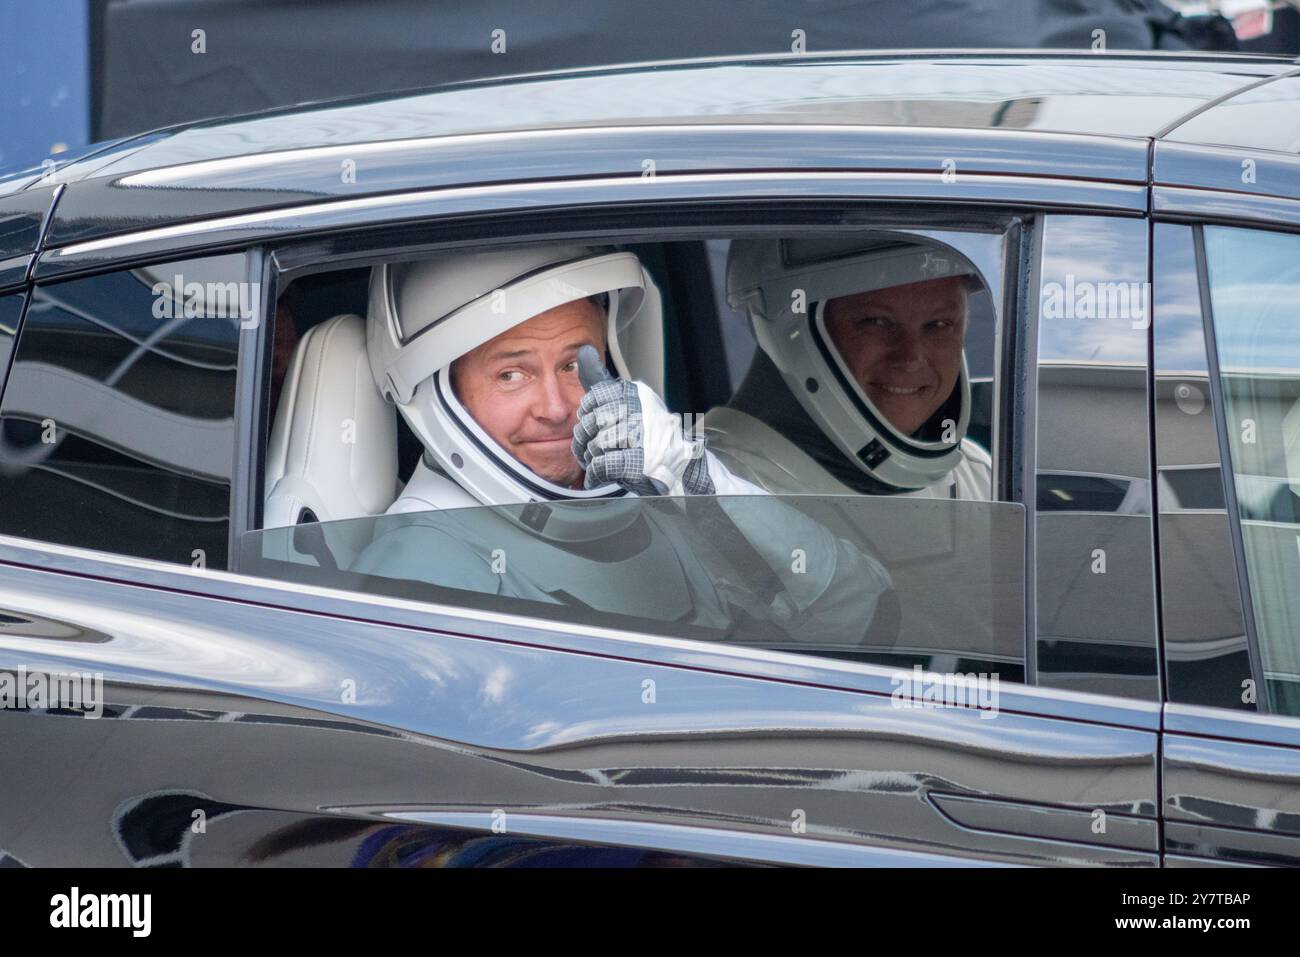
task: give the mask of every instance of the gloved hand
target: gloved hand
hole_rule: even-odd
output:
[[[668,411],[661,399],[646,384],[614,378],[608,372],[594,347],[587,345],[578,350],[579,378],[587,392],[578,408],[578,422],[574,429],[573,454],[586,470],[585,484],[588,489],[613,482],[639,495],[715,494],[716,488],[710,476],[703,438],[686,438],[678,418]]]
[[[808,516],[782,501],[773,501],[763,489],[733,474],[707,449],[703,438],[686,438],[679,423],[649,386],[611,377],[593,346],[582,346],[578,352],[579,378],[587,392],[580,404],[572,451],[585,468],[588,489],[612,481],[639,495],[693,495],[718,496],[699,502],[716,531],[730,526],[745,545],[736,549],[722,543],[732,560],[742,560],[749,550],[777,576],[775,595],[755,595],[749,587],[724,597],[757,616],[785,626],[800,621],[791,632],[805,640],[858,641],[875,612],[877,597],[891,586],[889,575],[877,561]],[[797,572],[791,562],[794,547],[807,556],[807,567]],[[807,615],[815,616],[819,626],[809,630]]]

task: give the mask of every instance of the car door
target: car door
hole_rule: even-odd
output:
[[[1297,547],[1296,432],[1299,371],[1293,318],[1300,281],[1295,265],[1300,246],[1296,235],[1243,225],[1183,225],[1163,222],[1156,227],[1156,437],[1160,476],[1161,557],[1166,671],[1169,677],[1162,766],[1166,853],[1170,864],[1296,864],[1300,857],[1300,726],[1295,665]]]
[[[37,755],[60,776],[8,776],[0,785],[0,847],[16,862],[50,863],[227,864],[707,863],[712,862],[1158,864],[1156,768],[1158,709],[1152,691],[1150,515],[1133,416],[1146,413],[1142,317],[1040,314],[1038,292],[1072,283],[1072,248],[1121,249],[1083,281],[1144,281],[1115,266],[1147,261],[1133,218],[1051,216],[1016,220],[991,239],[948,238],[983,264],[997,301],[999,502],[938,502],[928,511],[870,497],[817,521],[877,529],[890,571],[935,595],[903,606],[960,621],[947,648],[930,648],[903,667],[615,622],[566,608],[553,615],[425,582],[405,591],[304,563],[267,564],[268,544],[285,554],[311,543],[312,527],[258,530],[253,519],[270,354],[269,288],[254,296],[256,316],[209,315],[202,294],[186,320],[189,282],[279,283],[337,253],[351,266],[438,243],[501,240],[500,227],[434,219],[421,239],[340,234],[219,264],[111,267],[105,256],[139,261],[129,237],[93,251],[99,274],[48,284],[49,323],[24,325],[0,413],[15,442],[30,449],[61,394],[51,383],[59,339],[79,330],[74,384],[101,398],[91,422],[77,421],[53,458],[15,463],[4,483],[25,483],[24,508],[6,510],[0,545],[0,673],[89,675],[102,683],[101,718],[87,721],[76,708],[7,707],[3,748]],[[1066,433],[1082,440],[1104,431],[1125,437],[1101,472],[1125,480],[1124,509],[1104,493],[1066,522],[1039,505],[1044,477],[1083,471],[1052,443]],[[739,177],[656,185],[654,241],[672,239],[675,222],[699,228],[699,201],[790,195],[789,178]],[[582,222],[582,234],[598,240],[636,206],[625,185],[571,183],[537,186],[537,204],[602,212]],[[900,691],[965,672],[1003,670],[994,708],[946,705]],[[960,606],[957,585],[930,571],[936,556],[979,560],[999,573],[983,580],[983,605]],[[122,356],[139,353],[182,366],[155,402],[121,371]],[[970,621],[1015,650],[1009,661],[972,654]],[[1085,633],[1080,602],[1131,608],[1096,634]],[[214,325],[179,345],[158,339],[180,299],[178,332],[207,317]],[[786,205],[781,223],[842,228],[839,211],[807,213]],[[481,211],[531,202],[513,188],[476,194]],[[164,474],[148,499],[122,455]],[[837,176],[828,189],[869,201],[874,183]],[[1121,396],[1100,418],[1078,399],[1100,387]],[[321,209],[333,229],[368,225],[357,213]],[[547,220],[515,218],[513,237],[536,240]],[[102,520],[103,509],[141,508],[152,521]],[[736,226],[719,205],[710,226],[723,234]],[[934,238],[934,229],[885,219],[887,225]],[[125,281],[148,289],[147,303],[120,292]],[[674,519],[683,537],[712,527]],[[99,459],[70,453],[89,444],[106,448]],[[1046,485],[1071,496],[1081,488],[1053,479]],[[795,192],[824,188],[813,174]],[[392,217],[376,203],[364,215]]]

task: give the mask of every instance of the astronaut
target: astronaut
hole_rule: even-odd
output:
[[[633,380],[623,348],[637,322],[661,329],[658,292],[633,252],[577,246],[535,246],[522,249],[446,254],[418,262],[379,265],[372,272],[366,348],[375,382],[424,445],[424,455],[353,571],[580,608],[704,625],[748,638],[760,633],[819,642],[859,643],[890,578],[880,564],[806,515],[730,472],[643,381]]]
[[[915,242],[853,240],[736,240],[728,256],[728,300],[735,308],[747,310],[759,347],[749,372],[728,405],[712,409],[701,422],[710,449],[728,469],[774,493],[882,494],[929,498],[991,499],[990,454],[966,436],[972,397],[964,352],[968,296],[982,287],[970,266],[952,252]]]

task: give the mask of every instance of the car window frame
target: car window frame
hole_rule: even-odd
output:
[[[852,232],[875,228],[896,230],[943,243],[943,236],[960,232],[940,226],[946,219],[921,208],[908,214],[895,208],[837,202],[831,208],[853,220],[847,223],[811,223],[795,203],[776,203],[774,217],[785,220],[776,226],[752,212],[737,222],[727,219],[727,206],[719,202],[681,211],[684,223],[663,224],[680,211],[671,207],[656,214],[656,225],[628,229],[618,206],[586,214],[559,233],[549,221],[539,229],[538,216],[530,212],[505,217],[481,235],[467,234],[455,219],[432,223],[414,237],[404,230],[379,231],[354,242],[352,232],[344,230],[303,241],[288,241],[268,247],[268,262],[276,274],[266,288],[282,290],[301,276],[366,266],[393,259],[410,258],[444,249],[554,241],[655,243],[753,234],[763,236],[800,230]],[[1031,262],[1032,224],[1012,209],[983,214],[973,210],[967,213],[966,230],[997,234],[996,226],[1002,226],[998,263],[980,262],[981,269],[996,268],[1003,289],[989,290],[1001,320],[996,323],[994,348],[996,386],[992,406],[993,502],[1013,502],[1026,508],[1024,501],[1014,501],[1009,460],[1015,453],[1020,427],[1006,425],[1006,416],[1016,405],[1009,396],[1025,396],[1028,390],[1014,388],[1026,368],[1013,350],[1025,303],[1019,266]],[[248,494],[264,499],[261,473],[251,477]],[[264,330],[259,347],[264,353],[271,348],[271,330]],[[246,503],[245,515],[259,513],[261,501]],[[1025,622],[1030,622],[1029,596],[1026,592]],[[259,528],[251,525],[244,530],[255,533]],[[710,321],[719,321],[715,311]]]
[[[195,251],[178,255],[157,255],[146,258],[130,257],[119,263],[44,277],[29,276],[24,285],[5,288],[0,295],[22,295],[20,317],[0,374],[0,406],[10,384],[10,373],[21,343],[29,309],[39,289],[68,284],[145,267],[165,265],[225,256],[242,256],[245,262],[245,282],[256,282],[268,275],[269,266],[261,246],[240,246]],[[245,454],[241,428],[254,420],[240,407],[246,392],[243,386],[247,352],[249,364],[255,365],[261,362],[259,343],[247,334],[264,325],[267,286],[262,284],[256,306],[258,322],[254,330],[240,329],[236,352],[236,379],[234,389],[232,456],[229,493],[227,501],[227,565],[235,562],[237,553],[229,550],[238,547],[241,526],[235,523],[235,510],[244,497],[242,475],[252,465]],[[126,561],[151,561],[144,558],[79,546],[57,546]],[[10,535],[0,535],[5,540],[55,547],[53,543]]]
[[[812,174],[780,177],[797,194],[806,183],[833,184],[818,205],[790,198],[784,184],[779,199],[770,199],[766,176],[757,174],[681,176],[686,196],[705,196],[711,209],[737,208],[727,200],[746,199],[761,206],[760,216],[770,207],[855,206],[864,211],[847,228],[900,227],[898,198],[912,199],[905,209],[935,225],[951,225],[953,208],[967,209],[977,219],[989,210],[1018,219],[1019,239],[1007,252],[1006,265],[1017,281],[1004,283],[1004,341],[998,344],[999,363],[1010,366],[1016,382],[1023,382],[1026,342],[1032,342],[1036,321],[1033,271],[1037,264],[1035,218],[1046,212],[1102,212],[1140,218],[1145,211],[1137,199],[1146,191],[1126,184],[1052,181],[1029,177],[962,177],[962,186],[912,198],[909,184],[938,182],[937,174]],[[53,257],[54,267],[39,275],[52,281],[207,253],[244,251],[265,245],[266,261],[281,266],[285,247],[266,242],[276,235],[308,236],[316,257],[331,256],[330,270],[349,258],[381,258],[410,248],[411,224],[405,220],[423,213],[436,195],[423,193],[398,196],[402,216],[380,215],[391,207],[383,198],[358,212],[348,200],[242,218],[236,224],[218,220],[118,236],[42,254]],[[335,612],[372,614],[375,607],[396,611],[400,600],[292,586],[225,571],[200,571],[68,546],[56,547],[0,535],[0,562],[20,553],[37,564],[78,569],[77,574],[109,573],[121,566],[132,568],[131,585],[147,569],[151,587],[176,587],[219,599],[244,600],[268,594],[288,597],[286,606],[309,613],[323,613],[296,600],[302,594],[330,603]],[[1145,701],[1102,694],[1016,685],[1031,713],[1154,728],[1154,712]],[[995,479],[995,500],[1025,503],[1026,483],[1023,422],[1034,415],[1032,390],[1019,389],[1020,402],[994,411],[1000,464]],[[869,682],[882,677],[880,666],[817,659],[791,652],[775,652],[686,641],[695,657],[703,651],[749,665],[779,660],[781,674],[792,667],[817,673],[846,670]],[[499,189],[469,190],[474,207],[500,210],[499,204],[482,202],[501,194],[512,214],[531,205],[533,192],[544,199],[550,184],[524,184],[530,196],[519,204],[513,184]],[[609,207],[622,221],[625,208],[648,211],[640,201],[629,198],[626,181],[608,180],[577,184],[588,193],[611,189],[619,194]],[[683,642],[647,634],[606,630],[593,637],[597,644],[620,636],[661,649],[674,648]],[[430,613],[461,619],[455,608],[416,604],[400,610],[426,620]],[[545,235],[553,236],[573,220],[563,203]],[[510,627],[537,628],[545,623],[505,615],[493,616]],[[714,216],[695,230],[700,238],[717,235],[720,228]],[[196,576],[230,584],[228,589],[194,589]],[[238,426],[246,442],[258,413],[241,400],[249,427]],[[259,355],[249,380],[267,375],[266,357]],[[623,228],[623,241],[646,238],[646,229]],[[751,231],[769,234],[778,227],[766,218]],[[1014,387],[1004,374],[1004,387],[998,390],[999,402]],[[255,483],[244,479],[235,489],[249,495]],[[270,294],[278,287],[276,274],[263,287]],[[243,475],[258,458],[249,450]],[[255,349],[265,352],[265,327]],[[242,515],[253,516],[257,508],[245,505]],[[454,226],[456,210],[443,223]],[[527,238],[515,231],[512,241]]]

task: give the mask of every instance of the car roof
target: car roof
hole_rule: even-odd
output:
[[[112,175],[258,153],[434,136],[561,128],[764,122],[1018,130],[1134,137],[1156,137],[1205,107],[1268,80],[1300,71],[1294,60],[1273,57],[1170,54],[1082,54],[1019,51],[1003,53],[844,53],[673,61],[516,76],[452,84],[428,92],[323,103],[171,128],[124,141],[59,170],[58,181],[73,182],[91,175]]]

